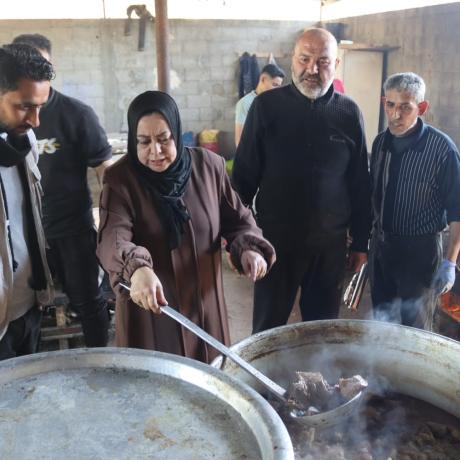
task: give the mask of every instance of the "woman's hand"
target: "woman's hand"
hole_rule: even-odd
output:
[[[157,314],[161,313],[160,306],[163,305],[167,305],[167,301],[164,296],[162,284],[151,268],[147,267],[141,267],[134,272],[130,279],[131,287],[130,296],[134,303],[147,310],[151,310],[152,312]]]
[[[264,277],[267,271],[267,264],[265,260],[258,252],[250,250],[245,250],[241,256],[241,265],[243,269],[244,274],[255,282],[256,281]]]

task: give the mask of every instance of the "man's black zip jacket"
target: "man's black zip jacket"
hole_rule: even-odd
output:
[[[256,210],[258,222],[265,235],[278,248],[301,248],[306,246],[328,244],[330,237],[342,235],[349,229],[353,240],[351,249],[366,252],[371,223],[370,188],[367,151],[362,116],[357,104],[346,96],[335,92],[332,85],[324,96],[313,101],[302,95],[294,85],[264,92],[254,100],[246,120],[234,162],[232,180],[235,188],[246,205],[251,205],[256,194]]]

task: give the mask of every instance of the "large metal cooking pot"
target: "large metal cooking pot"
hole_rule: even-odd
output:
[[[283,386],[287,386],[293,372],[299,370],[321,371],[331,383],[343,376],[348,376],[358,373],[370,379],[370,386],[379,386],[423,400],[460,418],[460,342],[418,329],[383,322],[355,320],[326,320],[293,324],[272,329],[254,335],[234,345],[232,349],[258,369]],[[255,381],[231,361],[218,357],[213,361],[212,365],[249,384],[259,391],[263,391]]]
[[[44,353],[0,362],[0,456],[1,460],[22,459],[123,459],[154,458],[161,459],[256,459],[289,460],[294,458],[292,445],[286,429],[277,414],[264,399],[250,388],[222,372],[207,365],[185,358],[163,353],[129,349],[108,348],[104,349],[83,349]]]

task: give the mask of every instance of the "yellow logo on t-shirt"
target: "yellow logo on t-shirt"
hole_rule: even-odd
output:
[[[56,138],[51,138],[49,139],[45,139],[37,140],[38,150],[40,155],[43,154],[52,154],[56,152],[61,146],[57,140]]]

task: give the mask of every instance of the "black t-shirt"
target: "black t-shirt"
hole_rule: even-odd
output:
[[[35,130],[40,154],[38,166],[42,175],[41,183],[44,191],[43,204],[43,224],[46,236],[51,239],[74,235],[89,229],[93,226],[91,197],[87,181],[87,167],[95,167],[112,157],[112,149],[93,109],[78,100],[64,95],[53,89],[48,102],[40,111],[40,126]]]

